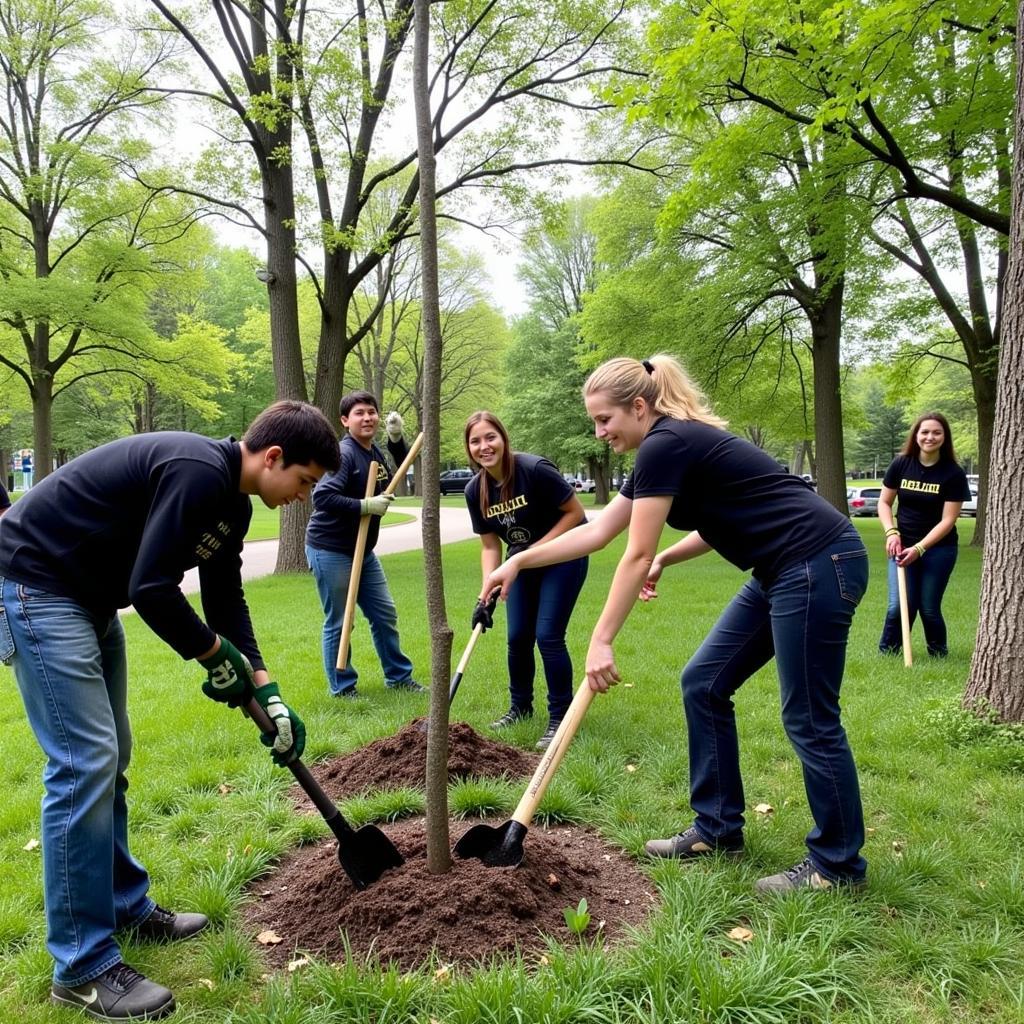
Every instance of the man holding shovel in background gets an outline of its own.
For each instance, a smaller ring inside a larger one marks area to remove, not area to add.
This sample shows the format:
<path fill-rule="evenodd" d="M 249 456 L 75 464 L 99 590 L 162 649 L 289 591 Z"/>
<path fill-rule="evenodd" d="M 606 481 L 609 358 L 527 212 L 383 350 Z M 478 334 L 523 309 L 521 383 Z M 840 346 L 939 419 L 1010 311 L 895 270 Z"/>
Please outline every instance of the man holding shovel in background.
<path fill-rule="evenodd" d="M 165 911 L 148 895 L 149 875 L 129 852 L 125 774 L 133 742 L 126 707 L 127 673 L 124 633 L 116 610 L 132 604 L 144 622 L 183 658 L 198 660 L 209 675 L 201 689 L 211 698 L 237 708 L 255 697 L 277 726 L 277 737 L 263 737 L 278 765 L 302 755 L 304 724 L 283 702 L 262 661 L 242 589 L 240 553 L 252 513 L 251 494 L 272 508 L 306 498 L 319 477 L 338 466 L 337 440 L 331 424 L 313 405 L 282 400 L 259 415 L 241 440 L 214 440 L 182 432 L 155 432 L 120 439 L 83 454 L 41 481 L 5 516 L 0 534 L 0 661 L 12 665 L 32 729 L 47 757 L 42 815 L 43 867 L 48 948 L 56 963 L 51 998 L 102 1020 L 163 1017 L 175 1009 L 173 993 L 123 963 L 115 932 L 133 927 L 142 939 L 185 939 L 207 926 L 206 916 Z M 184 572 L 198 565 L 205 623 L 179 590 Z"/>
<path fill-rule="evenodd" d="M 395 497 L 383 492 L 390 479 L 385 456 L 374 441 L 380 418 L 376 397 L 367 391 L 354 391 L 343 396 L 340 403 L 340 422 L 347 432 L 340 445 L 340 469 L 324 478 L 312 493 L 313 511 L 306 533 L 306 557 L 315 578 L 325 617 L 322 636 L 323 657 L 329 690 L 334 697 L 355 698 L 358 675 L 347 656 L 338 668 L 338 652 L 362 517 L 369 517 L 364 549 L 356 599 L 368 621 L 387 687 L 421 693 L 425 690 L 413 679 L 413 664 L 402 651 L 397 626 L 397 611 L 380 563 L 373 551 L 379 536 L 380 521 Z M 372 464 L 376 464 L 376 482 L 367 479 Z"/>

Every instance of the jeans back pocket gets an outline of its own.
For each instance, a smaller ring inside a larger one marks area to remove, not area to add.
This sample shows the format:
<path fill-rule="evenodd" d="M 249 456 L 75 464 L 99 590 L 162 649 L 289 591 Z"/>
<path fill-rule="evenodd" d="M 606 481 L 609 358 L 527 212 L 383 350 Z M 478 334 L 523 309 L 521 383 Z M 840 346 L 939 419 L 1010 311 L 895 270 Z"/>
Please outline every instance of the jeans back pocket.
<path fill-rule="evenodd" d="M 840 595 L 845 600 L 858 605 L 866 590 L 868 579 L 868 559 L 866 550 L 861 549 L 834 553 L 831 556 L 835 568 Z"/>

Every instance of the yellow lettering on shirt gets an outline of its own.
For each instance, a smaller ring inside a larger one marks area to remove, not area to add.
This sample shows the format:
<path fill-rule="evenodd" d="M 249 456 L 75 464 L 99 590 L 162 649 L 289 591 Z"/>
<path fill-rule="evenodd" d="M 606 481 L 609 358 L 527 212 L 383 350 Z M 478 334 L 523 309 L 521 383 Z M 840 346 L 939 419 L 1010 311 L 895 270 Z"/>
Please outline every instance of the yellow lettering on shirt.
<path fill-rule="evenodd" d="M 508 513 L 520 508 L 526 508 L 528 503 L 525 495 L 520 495 L 508 501 L 489 506 L 487 513 L 487 518 L 494 518 Z"/>
<path fill-rule="evenodd" d="M 940 491 L 940 484 L 936 483 L 930 483 L 914 480 L 901 480 L 900 489 L 913 491 L 932 494 L 938 494 Z"/>

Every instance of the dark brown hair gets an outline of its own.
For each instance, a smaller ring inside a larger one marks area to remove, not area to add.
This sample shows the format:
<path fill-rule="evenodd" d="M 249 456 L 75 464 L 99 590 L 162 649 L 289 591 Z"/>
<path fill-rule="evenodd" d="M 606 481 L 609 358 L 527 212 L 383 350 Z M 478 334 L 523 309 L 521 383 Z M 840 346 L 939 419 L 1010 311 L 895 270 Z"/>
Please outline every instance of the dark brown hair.
<path fill-rule="evenodd" d="M 481 410 L 469 415 L 464 430 L 464 441 L 468 458 L 471 465 L 477 465 L 469 453 L 469 436 L 473 427 L 482 422 L 490 423 L 502 437 L 504 445 L 500 466 L 501 478 L 500 500 L 504 502 L 511 499 L 514 485 L 515 463 L 507 430 L 495 414 L 486 410 Z M 488 474 L 485 468 L 481 466 L 477 477 L 479 488 L 481 514 L 486 517 L 489 506 L 489 487 Z"/>
<path fill-rule="evenodd" d="M 953 463 L 957 462 L 955 454 L 951 429 L 948 421 L 942 413 L 935 411 L 930 411 L 920 415 L 912 426 L 906 441 L 901 451 L 901 455 L 919 458 L 920 454 L 920 448 L 916 436 L 923 422 L 927 420 L 934 420 L 940 423 L 944 432 L 944 441 L 940 449 L 939 456 L 940 461 L 948 460 Z"/>
<path fill-rule="evenodd" d="M 314 405 L 295 400 L 280 400 L 267 408 L 255 418 L 241 440 L 250 452 L 260 452 L 272 446 L 281 446 L 284 467 L 294 464 L 305 465 L 315 463 L 327 471 L 336 472 L 340 466 L 340 454 L 337 435 L 328 418 Z"/>
<path fill-rule="evenodd" d="M 359 404 L 364 404 L 369 405 L 379 412 L 379 407 L 376 397 L 370 392 L 363 390 L 357 390 L 346 394 L 341 398 L 339 406 L 339 413 L 341 417 L 347 417 L 355 406 Z"/>

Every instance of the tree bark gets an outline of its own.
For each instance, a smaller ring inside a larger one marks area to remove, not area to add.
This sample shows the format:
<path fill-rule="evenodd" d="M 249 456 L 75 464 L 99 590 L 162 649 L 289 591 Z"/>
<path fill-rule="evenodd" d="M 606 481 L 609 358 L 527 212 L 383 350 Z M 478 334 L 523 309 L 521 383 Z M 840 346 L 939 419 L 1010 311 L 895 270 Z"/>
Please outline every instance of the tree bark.
<path fill-rule="evenodd" d="M 447 621 L 444 596 L 439 523 L 439 468 L 441 359 L 441 337 L 438 283 L 435 172 L 428 78 L 429 38 L 429 0 L 414 0 L 414 91 L 419 171 L 422 318 L 425 342 L 423 395 L 424 401 L 423 427 L 425 436 L 422 460 L 424 473 L 430 482 L 424 492 L 422 528 L 428 618 L 431 646 L 430 728 L 428 733 L 426 779 L 427 856 L 428 870 L 434 874 L 447 873 L 451 867 L 447 793 L 448 732 L 449 722 L 448 685 L 451 669 L 452 630 Z"/>
<path fill-rule="evenodd" d="M 1015 138 L 1012 183 L 1012 208 L 1009 255 L 995 415 L 988 480 L 988 525 L 985 546 L 977 640 L 963 701 L 965 707 L 982 712 L 993 711 L 1005 722 L 1024 722 L 1024 648 L 1019 641 L 1024 631 L 1024 574 L 1020 573 L 1021 537 L 1024 532 L 1024 489 L 1017 459 L 1024 441 L 1024 395 L 1019 385 L 1024 376 L 1024 170 L 1024 36 L 1017 35 Z"/>
<path fill-rule="evenodd" d="M 815 445 L 818 493 L 844 514 L 848 513 L 846 490 L 842 416 L 840 361 L 840 350 L 844 285 L 844 279 L 841 275 L 827 291 L 817 309 L 808 311 L 812 331 L 815 429 Z"/>

